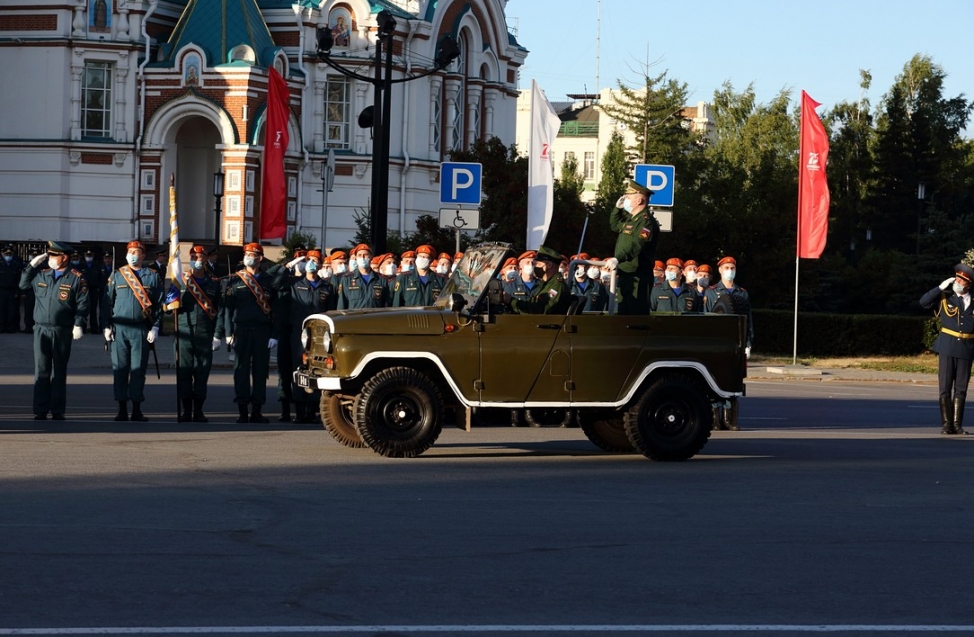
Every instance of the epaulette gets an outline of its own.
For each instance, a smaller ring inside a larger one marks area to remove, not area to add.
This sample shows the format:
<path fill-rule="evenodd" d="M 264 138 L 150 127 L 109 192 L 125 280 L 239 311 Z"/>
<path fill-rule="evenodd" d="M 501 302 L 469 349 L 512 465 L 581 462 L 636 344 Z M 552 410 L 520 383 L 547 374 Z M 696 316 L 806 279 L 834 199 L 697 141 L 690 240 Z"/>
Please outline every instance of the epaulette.
<path fill-rule="evenodd" d="M 69 271 L 73 274 L 78 277 L 83 278 L 83 274 L 79 271 L 73 268 Z"/>

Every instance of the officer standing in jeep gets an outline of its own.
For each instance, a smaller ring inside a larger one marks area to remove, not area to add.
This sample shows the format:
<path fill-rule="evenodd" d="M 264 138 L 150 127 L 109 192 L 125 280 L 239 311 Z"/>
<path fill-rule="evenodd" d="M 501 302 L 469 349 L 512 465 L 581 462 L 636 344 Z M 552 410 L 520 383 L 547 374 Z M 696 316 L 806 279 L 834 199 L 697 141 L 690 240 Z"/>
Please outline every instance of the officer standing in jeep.
<path fill-rule="evenodd" d="M 650 310 L 650 292 L 654 284 L 653 269 L 661 225 L 647 207 L 653 191 L 631 180 L 624 194 L 617 203 L 617 210 L 610 212 L 610 228 L 618 234 L 613 256 L 618 260 L 618 278 L 619 314 L 647 314 Z"/>
<path fill-rule="evenodd" d="M 522 299 L 512 298 L 506 290 L 503 295 L 503 302 L 510 305 L 513 312 L 520 314 L 543 314 L 562 315 L 567 313 L 573 298 L 568 284 L 559 276 L 558 267 L 563 258 L 561 254 L 543 245 L 537 251 L 535 259 L 535 269 L 541 276 L 541 281 L 529 299 Z"/>

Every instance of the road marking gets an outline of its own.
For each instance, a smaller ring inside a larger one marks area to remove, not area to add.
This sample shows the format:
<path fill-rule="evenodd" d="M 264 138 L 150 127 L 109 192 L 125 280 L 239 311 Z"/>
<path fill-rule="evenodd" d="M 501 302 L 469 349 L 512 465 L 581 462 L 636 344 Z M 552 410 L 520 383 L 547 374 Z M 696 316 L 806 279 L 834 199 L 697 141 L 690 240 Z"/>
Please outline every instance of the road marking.
<path fill-rule="evenodd" d="M 974 625 L 818 625 L 760 624 L 753 625 L 731 624 L 706 624 L 702 625 L 422 625 L 412 626 L 390 625 L 317 626 L 264 626 L 138 627 L 32 628 L 0 628 L 0 635 L 119 635 L 142 634 L 248 634 L 271 633 L 483 633 L 551 633 L 564 632 L 587 633 L 621 633 L 638 632 L 671 633 L 780 632 L 825 633 L 850 632 L 899 633 L 938 632 L 974 632 Z"/>

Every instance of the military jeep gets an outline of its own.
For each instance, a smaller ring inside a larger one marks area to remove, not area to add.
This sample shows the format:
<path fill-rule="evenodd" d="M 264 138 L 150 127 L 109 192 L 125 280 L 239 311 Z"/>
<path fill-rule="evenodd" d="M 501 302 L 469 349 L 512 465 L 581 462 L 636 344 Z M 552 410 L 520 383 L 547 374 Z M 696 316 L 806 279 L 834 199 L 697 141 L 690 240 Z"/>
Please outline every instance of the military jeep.
<path fill-rule="evenodd" d="M 608 452 L 638 452 L 653 460 L 686 460 L 701 450 L 710 436 L 714 408 L 745 394 L 745 317 L 728 314 L 683 314 L 623 315 L 601 312 L 578 312 L 575 305 L 564 315 L 513 314 L 501 304 L 499 269 L 512 252 L 509 244 L 492 243 L 468 249 L 433 306 L 336 311 L 311 316 L 303 323 L 301 336 L 305 349 L 301 365 L 294 373 L 295 382 L 309 391 L 320 389 L 323 427 L 345 447 L 367 447 L 386 457 L 416 457 L 431 447 L 440 435 L 447 409 L 454 408 L 464 428 L 470 429 L 472 410 L 479 408 L 573 409 L 583 433 L 597 446 Z"/>

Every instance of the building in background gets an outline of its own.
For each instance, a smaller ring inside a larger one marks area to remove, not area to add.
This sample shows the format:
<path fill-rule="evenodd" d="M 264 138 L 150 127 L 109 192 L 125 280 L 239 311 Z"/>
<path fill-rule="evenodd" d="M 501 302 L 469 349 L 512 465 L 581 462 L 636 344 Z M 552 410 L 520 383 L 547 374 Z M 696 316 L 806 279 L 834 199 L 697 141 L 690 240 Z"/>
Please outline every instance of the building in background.
<path fill-rule="evenodd" d="M 285 155 L 287 229 L 319 235 L 322 221 L 322 171 L 329 149 L 336 153 L 334 188 L 328 198 L 328 245 L 345 245 L 356 233 L 355 216 L 369 210 L 372 156 L 371 130 L 357 126 L 358 114 L 373 102 L 373 84 L 342 75 L 316 57 L 316 28 L 329 28 L 336 43 L 330 54 L 362 75 L 373 76 L 377 13 L 388 10 L 398 22 L 393 35 L 394 79 L 431 69 L 437 41 L 451 34 L 460 46 L 461 56 L 444 70 L 414 81 L 393 84 L 390 130 L 389 231 L 412 232 L 417 216 L 439 210 L 439 163 L 481 137 L 496 136 L 509 145 L 515 138 L 517 74 L 528 53 L 506 29 L 505 0 L 240 0 L 81 0 L 47 2 L 0 0 L 0 205 L 0 238 L 17 242 L 53 238 L 74 242 L 124 242 L 135 236 L 149 243 L 164 242 L 169 234 L 169 180 L 174 175 L 181 240 L 236 245 L 259 239 L 261 167 L 269 68 L 277 68 L 290 90 L 290 142 Z"/>

